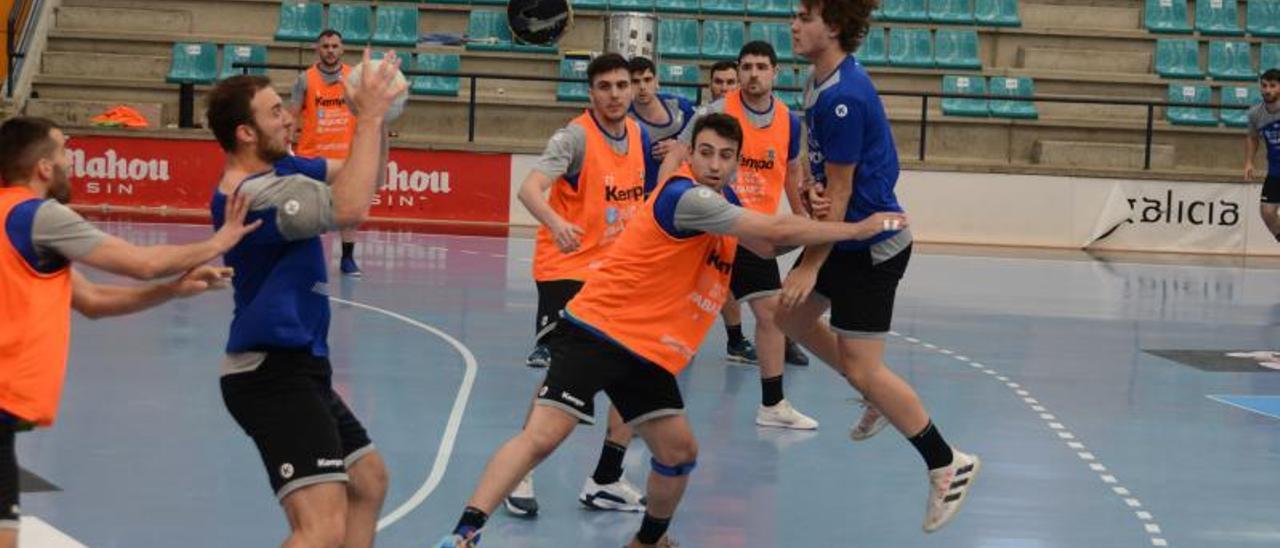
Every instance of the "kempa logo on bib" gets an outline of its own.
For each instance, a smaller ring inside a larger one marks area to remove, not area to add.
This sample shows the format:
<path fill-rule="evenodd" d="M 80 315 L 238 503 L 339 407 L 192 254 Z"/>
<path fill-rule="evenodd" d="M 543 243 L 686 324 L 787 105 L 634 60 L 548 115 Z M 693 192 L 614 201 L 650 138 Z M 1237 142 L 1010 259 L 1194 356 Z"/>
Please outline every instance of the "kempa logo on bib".
<path fill-rule="evenodd" d="M 317 467 L 322 468 L 340 468 L 344 465 L 344 461 L 340 459 L 317 459 L 316 463 Z"/>

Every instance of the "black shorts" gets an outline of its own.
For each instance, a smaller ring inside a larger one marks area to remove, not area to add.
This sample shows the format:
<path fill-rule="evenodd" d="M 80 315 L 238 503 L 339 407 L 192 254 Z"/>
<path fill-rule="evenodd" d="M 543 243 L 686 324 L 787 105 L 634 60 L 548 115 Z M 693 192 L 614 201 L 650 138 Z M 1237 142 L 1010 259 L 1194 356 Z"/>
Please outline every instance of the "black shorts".
<path fill-rule="evenodd" d="M 233 418 L 255 442 L 267 471 L 270 483 L 279 500 L 300 488 L 319 483 L 348 481 L 347 468 L 374 449 L 365 429 L 331 386 L 331 367 L 327 358 L 312 356 L 308 351 L 272 351 L 256 370 L 224 375 L 221 380 L 223 399 Z"/>
<path fill-rule="evenodd" d="M 772 258 L 767 259 L 759 256 L 744 247 L 739 246 L 736 251 L 730 282 L 731 292 L 736 300 L 744 302 L 757 298 L 770 296 L 778 294 L 781 289 L 781 280 L 777 260 Z"/>
<path fill-rule="evenodd" d="M 16 456 L 15 445 L 16 427 L 8 422 L 0 421 L 0 529 L 18 529 L 20 517 L 19 496 L 19 470 Z"/>
<path fill-rule="evenodd" d="M 1267 175 L 1261 191 L 1261 202 L 1267 204 L 1280 204 L 1280 176 Z"/>
<path fill-rule="evenodd" d="M 882 338 L 890 330 L 897 287 L 906 270 L 913 247 L 909 244 L 896 254 L 878 263 L 873 263 L 871 250 L 844 251 L 834 248 L 820 269 L 814 290 L 831 302 L 831 326 L 836 333 L 844 337 L 865 338 Z"/>
<path fill-rule="evenodd" d="M 556 329 L 555 336 L 548 339 L 552 360 L 535 403 L 561 409 L 588 424 L 594 424 L 594 398 L 599 391 L 605 392 L 625 422 L 633 425 L 660 417 L 684 414 L 684 404 L 675 376 L 653 363 L 640 358 L 618 345 L 592 333 L 570 321 L 563 321 Z"/>
<path fill-rule="evenodd" d="M 536 282 L 538 297 L 538 306 L 535 327 L 535 341 L 540 341 L 555 328 L 567 303 L 580 291 L 585 282 L 574 280 L 553 280 L 542 282 Z"/>

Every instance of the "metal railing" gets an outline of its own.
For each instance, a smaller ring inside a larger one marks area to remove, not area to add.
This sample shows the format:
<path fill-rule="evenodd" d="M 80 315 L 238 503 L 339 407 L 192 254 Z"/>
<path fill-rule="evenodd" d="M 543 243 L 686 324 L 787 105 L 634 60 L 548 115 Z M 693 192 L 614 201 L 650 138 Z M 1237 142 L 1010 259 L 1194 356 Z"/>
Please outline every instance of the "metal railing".
<path fill-rule="evenodd" d="M 932 99 L 959 99 L 1014 102 L 1084 104 L 1101 105 L 1145 107 L 1146 111 L 1143 170 L 1150 170 L 1155 127 L 1155 108 L 1160 107 L 1185 107 L 1201 109 L 1226 109 L 1243 110 L 1251 107 L 1246 105 L 1212 103 L 1208 104 L 1140 99 L 1060 95 L 1036 95 L 1028 97 L 1001 95 L 980 95 L 890 90 L 881 90 L 879 96 L 908 97 L 918 97 L 921 102 L 919 126 L 920 130 L 918 160 L 925 162 L 927 150 L 927 133 L 929 122 L 929 104 Z M 417 76 L 454 77 L 469 80 L 468 113 L 468 143 L 475 143 L 475 132 L 478 80 L 524 81 L 564 83 L 587 83 L 585 79 L 467 72 L 449 72 L 402 69 L 403 73 L 410 78 Z M 249 69 L 303 70 L 313 65 L 235 62 L 232 67 L 247 73 Z M 695 88 L 697 101 L 701 103 L 703 84 L 668 82 L 663 87 Z M 788 87 L 776 87 L 774 91 L 793 92 L 803 92 L 802 88 Z"/>
<path fill-rule="evenodd" d="M 37 19 L 35 16 L 41 8 L 42 0 L 19 0 L 12 5 L 6 23 L 6 64 L 7 70 L 5 84 L 5 93 L 7 98 L 13 97 L 17 74 L 25 62 L 26 55 Z"/>

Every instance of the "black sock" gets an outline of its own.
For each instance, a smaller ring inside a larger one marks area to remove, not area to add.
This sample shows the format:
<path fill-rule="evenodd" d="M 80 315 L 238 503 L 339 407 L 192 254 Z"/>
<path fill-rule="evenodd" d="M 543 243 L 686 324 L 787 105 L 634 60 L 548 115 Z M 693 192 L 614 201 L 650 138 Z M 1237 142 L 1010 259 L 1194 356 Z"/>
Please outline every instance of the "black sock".
<path fill-rule="evenodd" d="M 627 447 L 605 440 L 597 466 L 593 474 L 593 481 L 601 486 L 619 481 L 623 473 L 623 462 Z"/>
<path fill-rule="evenodd" d="M 342 259 L 348 259 L 352 258 L 355 245 L 355 242 L 342 242 Z"/>
<path fill-rule="evenodd" d="M 665 534 L 669 526 L 671 518 L 662 519 L 653 517 L 647 511 L 644 516 L 640 530 L 636 536 L 636 540 L 643 544 L 651 545 L 657 543 Z"/>
<path fill-rule="evenodd" d="M 729 341 L 730 344 L 738 344 L 745 339 L 744 338 L 741 324 L 731 325 L 726 324 L 725 326 Z"/>
<path fill-rule="evenodd" d="M 952 449 L 945 441 L 932 422 L 931 420 L 926 427 L 919 433 L 908 439 L 924 459 L 928 469 L 932 470 L 944 467 L 951 464 L 953 457 Z"/>
<path fill-rule="evenodd" d="M 467 505 L 455 528 L 454 534 L 467 538 L 473 533 L 483 528 L 488 518 L 487 514 L 480 510 Z"/>
<path fill-rule="evenodd" d="M 761 379 L 762 395 L 762 405 L 769 407 L 776 405 L 784 399 L 783 382 L 783 376 L 779 375 L 774 377 Z"/>

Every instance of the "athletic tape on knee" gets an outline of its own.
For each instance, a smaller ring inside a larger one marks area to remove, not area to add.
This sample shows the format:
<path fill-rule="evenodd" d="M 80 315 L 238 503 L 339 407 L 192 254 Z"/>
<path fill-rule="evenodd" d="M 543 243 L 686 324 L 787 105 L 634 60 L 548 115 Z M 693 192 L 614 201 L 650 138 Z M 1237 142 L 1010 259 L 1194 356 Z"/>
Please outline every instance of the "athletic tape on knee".
<path fill-rule="evenodd" d="M 688 475 L 696 468 L 697 464 L 696 460 L 671 466 L 666 465 L 659 462 L 655 458 L 651 458 L 651 468 L 660 475 L 668 477 L 676 477 Z"/>

